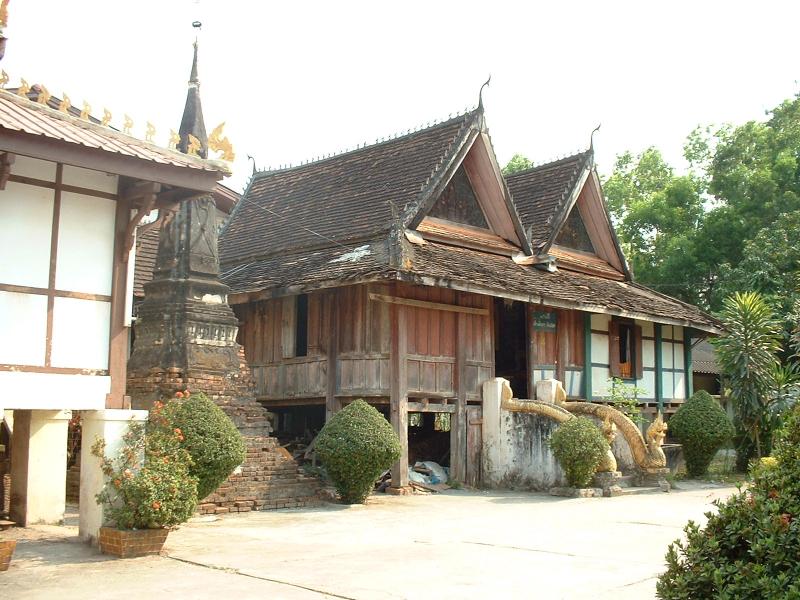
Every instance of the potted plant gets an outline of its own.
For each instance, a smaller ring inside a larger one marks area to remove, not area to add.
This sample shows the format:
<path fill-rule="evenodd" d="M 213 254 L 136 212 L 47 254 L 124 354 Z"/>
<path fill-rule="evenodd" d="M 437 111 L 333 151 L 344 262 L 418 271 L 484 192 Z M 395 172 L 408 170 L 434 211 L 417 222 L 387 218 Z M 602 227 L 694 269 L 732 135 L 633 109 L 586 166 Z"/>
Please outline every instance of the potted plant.
<path fill-rule="evenodd" d="M 156 401 L 145 423 L 132 422 L 123 437 L 122 447 L 117 457 L 110 458 L 105 455 L 105 440 L 99 438 L 92 448 L 92 454 L 101 460 L 103 472 L 107 478 L 106 485 L 96 498 L 104 507 L 104 514 L 107 525 L 99 530 L 99 544 L 101 552 L 125 558 L 160 553 L 170 528 L 186 521 L 192 516 L 197 504 L 197 479 L 189 474 L 191 459 L 187 451 L 180 447 L 183 435 L 180 429 L 171 427 L 163 412 L 164 404 Z"/>
<path fill-rule="evenodd" d="M 0 539 L 0 572 L 7 571 L 9 567 L 16 545 L 16 540 L 10 539 Z"/>

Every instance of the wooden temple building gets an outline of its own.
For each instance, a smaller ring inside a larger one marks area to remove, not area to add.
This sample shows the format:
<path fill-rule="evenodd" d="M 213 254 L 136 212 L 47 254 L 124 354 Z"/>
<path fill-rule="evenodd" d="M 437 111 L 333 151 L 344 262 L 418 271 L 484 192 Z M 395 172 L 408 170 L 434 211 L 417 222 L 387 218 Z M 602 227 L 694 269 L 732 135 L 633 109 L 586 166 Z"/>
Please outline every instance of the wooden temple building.
<path fill-rule="evenodd" d="M 562 381 L 570 398 L 602 402 L 612 376 L 638 385 L 644 411 L 671 413 L 691 392 L 691 348 L 693 341 L 719 331 L 717 322 L 699 309 L 634 283 L 605 205 L 592 150 L 504 177 L 495 157 L 481 104 L 476 110 L 408 134 L 300 166 L 255 173 L 220 236 L 221 281 L 230 287 L 229 301 L 240 321 L 238 337 L 257 382 L 257 399 L 275 414 L 278 434 L 320 429 L 326 418 L 354 398 L 365 398 L 385 413 L 401 439 L 403 454 L 392 474 L 393 487 L 406 486 L 408 460 L 443 459 L 454 480 L 480 483 L 481 384 L 495 375 L 508 378 L 517 397 L 533 398 L 536 382 L 550 377 Z"/>

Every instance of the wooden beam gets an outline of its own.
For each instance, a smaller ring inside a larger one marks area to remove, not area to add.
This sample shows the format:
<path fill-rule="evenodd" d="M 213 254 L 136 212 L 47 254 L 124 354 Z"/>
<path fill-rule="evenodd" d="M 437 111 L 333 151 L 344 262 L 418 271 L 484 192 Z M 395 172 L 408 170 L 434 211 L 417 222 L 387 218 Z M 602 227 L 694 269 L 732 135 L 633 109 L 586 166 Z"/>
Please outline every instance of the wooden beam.
<path fill-rule="evenodd" d="M 684 355 L 684 371 L 685 391 L 686 399 L 689 399 L 693 394 L 693 382 L 692 349 L 692 343 L 691 345 L 692 332 L 691 328 L 684 327 L 684 341 L 683 345 Z"/>
<path fill-rule="evenodd" d="M 111 376 L 111 387 L 106 399 L 106 409 L 119 409 L 130 408 L 130 397 L 126 395 L 128 343 L 128 329 L 125 325 L 125 315 L 127 291 L 128 259 L 130 248 L 128 244 L 128 234 L 132 245 L 133 234 L 129 227 L 133 221 L 129 220 L 130 202 L 123 200 L 119 200 L 116 207 L 115 226 L 114 262 L 112 273 L 112 282 L 108 368 Z"/>
<path fill-rule="evenodd" d="M 338 359 L 339 326 L 338 309 L 338 291 L 336 290 L 327 295 L 328 301 L 325 310 L 329 311 L 329 329 L 327 337 L 327 380 L 325 406 L 326 408 L 326 422 L 337 412 L 342 408 L 341 402 L 336 396 L 338 385 L 338 375 L 337 371 Z"/>
<path fill-rule="evenodd" d="M 469 341 L 467 335 L 467 316 L 462 313 L 456 316 L 456 356 L 455 375 L 457 399 L 456 409 L 451 418 L 450 478 L 456 481 L 464 483 L 466 475 L 466 402 L 467 391 L 466 386 L 466 348 Z"/>
<path fill-rule="evenodd" d="M 408 412 L 429 413 L 456 413 L 457 409 L 457 404 L 435 404 L 420 402 L 408 402 Z"/>
<path fill-rule="evenodd" d="M 16 156 L 11 153 L 6 152 L 1 154 L 0 155 L 0 190 L 4 190 L 11 174 L 11 166 L 14 164 Z"/>
<path fill-rule="evenodd" d="M 369 299 L 375 301 L 384 302 L 389 304 L 431 309 L 451 312 L 487 316 L 489 313 L 488 309 L 468 307 L 406 298 L 385 295 L 373 293 L 369 293 Z"/>
<path fill-rule="evenodd" d="M 392 487 L 399 488 L 408 487 L 408 419 L 407 374 L 407 335 L 406 310 L 398 304 L 391 304 L 390 316 L 391 346 L 390 417 L 391 423 L 400 441 L 401 452 L 399 460 L 392 467 Z"/>
<path fill-rule="evenodd" d="M 593 388 L 592 381 L 592 359 L 591 361 L 592 352 L 591 313 L 583 312 L 584 322 L 584 379 L 583 383 L 584 391 L 584 398 L 588 401 L 592 401 L 592 393 Z"/>
<path fill-rule="evenodd" d="M 662 325 L 658 323 L 654 323 L 654 334 L 655 338 L 654 343 L 655 365 L 655 393 L 659 411 L 663 411 L 664 406 L 663 397 L 663 376 L 662 353 Z"/>

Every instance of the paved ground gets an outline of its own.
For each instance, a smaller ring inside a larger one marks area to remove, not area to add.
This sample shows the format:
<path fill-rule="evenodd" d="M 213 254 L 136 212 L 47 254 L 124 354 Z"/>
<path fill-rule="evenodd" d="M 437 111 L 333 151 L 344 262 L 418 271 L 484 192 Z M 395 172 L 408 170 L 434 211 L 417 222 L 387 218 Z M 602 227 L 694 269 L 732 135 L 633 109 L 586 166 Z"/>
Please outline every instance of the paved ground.
<path fill-rule="evenodd" d="M 169 534 L 164 556 L 122 560 L 109 559 L 77 541 L 75 527 L 42 527 L 15 531 L 20 540 L 9 572 L 0 575 L 0 598 L 113 599 L 130 597 L 307 599 L 472 598 L 652 598 L 668 543 L 679 536 L 687 519 L 701 520 L 713 499 L 728 496 L 734 488 L 683 484 L 686 489 L 666 494 L 652 494 L 609 499 L 558 499 L 528 493 L 451 491 L 440 495 L 400 497 L 378 495 L 365 506 L 348 507 L 329 505 L 316 509 L 298 509 L 230 516 L 211 522 L 192 522 Z"/>

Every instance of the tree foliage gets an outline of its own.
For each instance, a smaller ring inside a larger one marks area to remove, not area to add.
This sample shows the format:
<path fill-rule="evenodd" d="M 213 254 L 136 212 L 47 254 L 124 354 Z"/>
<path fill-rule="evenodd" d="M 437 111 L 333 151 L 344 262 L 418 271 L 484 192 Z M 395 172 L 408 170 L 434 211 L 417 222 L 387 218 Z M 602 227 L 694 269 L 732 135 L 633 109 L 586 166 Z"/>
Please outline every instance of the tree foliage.
<path fill-rule="evenodd" d="M 519 153 L 515 153 L 506 165 L 502 170 L 503 175 L 507 176 L 517 172 L 526 170 L 534 166 L 532 161 Z"/>
<path fill-rule="evenodd" d="M 390 467 L 400 457 L 400 444 L 397 436 L 388 421 L 373 407 L 363 400 L 354 401 L 337 413 L 325 425 L 316 440 L 316 451 L 343 502 L 348 504 L 363 503 L 372 490 L 375 482 L 382 472 Z"/>
<path fill-rule="evenodd" d="M 598 428 L 591 419 L 584 417 L 575 417 L 560 424 L 549 440 L 549 444 L 556 458 L 564 470 L 569 485 L 575 487 L 583 487 L 589 484 L 600 462 L 609 450 L 609 445 Z"/>
<path fill-rule="evenodd" d="M 691 477 L 700 477 L 705 475 L 711 462 L 719 449 L 733 435 L 733 428 L 726 414 L 717 401 L 704 390 L 695 393 L 689 400 L 682 404 L 669 421 L 669 429 L 682 445 L 688 473 Z"/>
<path fill-rule="evenodd" d="M 771 432 L 770 401 L 774 387 L 774 373 L 779 364 L 777 354 L 781 347 L 780 326 L 769 306 L 758 293 L 751 292 L 735 294 L 725 300 L 720 316 L 726 331 L 725 335 L 712 340 L 716 350 L 717 359 L 731 390 L 730 397 L 735 410 L 738 442 L 737 453 L 737 463 L 740 468 L 745 467 L 753 452 L 759 457 L 769 453 Z"/>
<path fill-rule="evenodd" d="M 667 600 L 711 598 L 800 598 L 800 509 L 800 407 L 796 407 L 789 416 L 776 444 L 774 456 L 764 460 L 753 470 L 753 483 L 747 491 L 742 491 L 723 502 L 716 501 L 718 514 L 707 513 L 708 521 L 704 529 L 690 521 L 685 529 L 686 541 L 676 540 L 669 548 L 666 556 L 667 570 L 657 581 L 657 597 Z"/>

